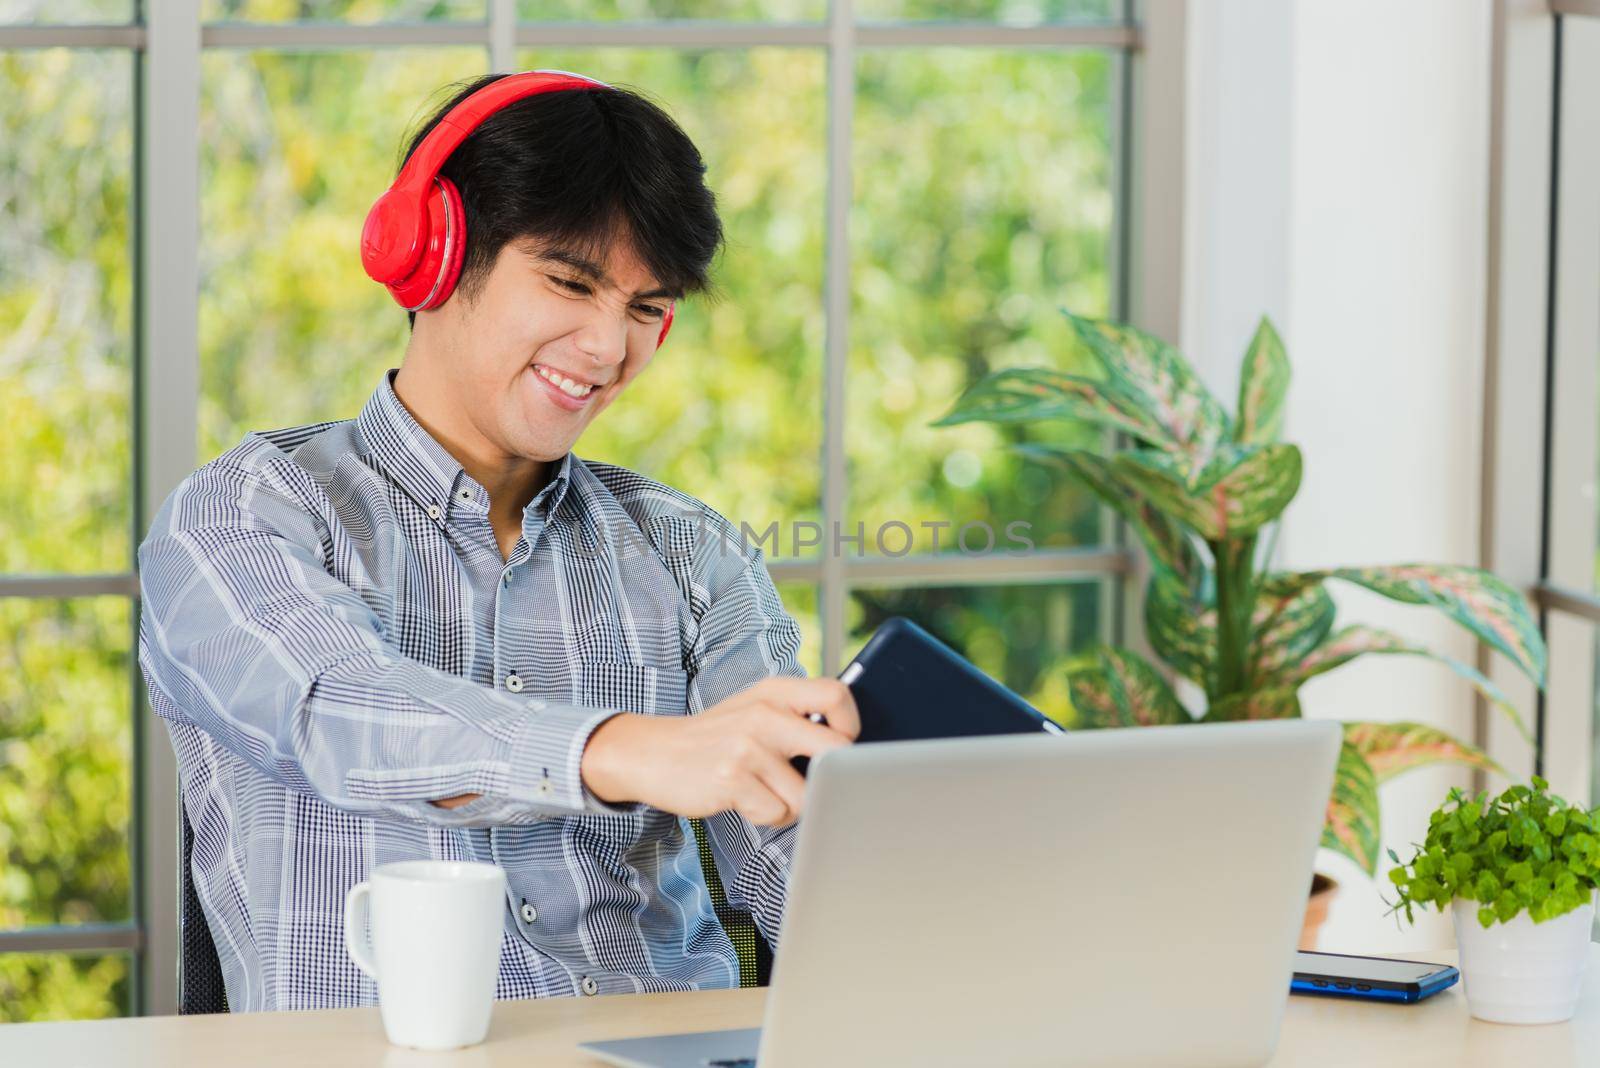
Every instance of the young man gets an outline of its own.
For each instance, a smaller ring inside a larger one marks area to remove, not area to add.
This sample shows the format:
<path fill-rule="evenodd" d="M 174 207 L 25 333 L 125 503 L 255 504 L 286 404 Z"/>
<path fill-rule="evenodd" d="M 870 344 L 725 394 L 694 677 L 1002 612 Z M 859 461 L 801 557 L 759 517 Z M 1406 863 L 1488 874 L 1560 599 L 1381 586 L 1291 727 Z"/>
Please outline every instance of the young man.
<path fill-rule="evenodd" d="M 139 553 L 144 598 L 140 654 L 154 710 L 167 720 L 180 763 L 184 809 L 194 829 L 193 877 L 218 949 L 233 1010 L 288 1009 L 372 1002 L 376 991 L 342 951 L 344 892 L 378 864 L 423 857 L 498 863 L 509 879 L 498 993 L 507 998 L 737 986 L 737 955 L 713 913 L 685 818 L 705 817 L 724 886 L 775 946 L 803 784 L 788 760 L 849 743 L 859 728 L 847 689 L 833 679 L 807 679 L 795 660 L 800 638 L 760 559 L 726 520 L 700 501 L 622 468 L 578 459 L 570 450 L 586 426 L 647 368 L 675 297 L 704 289 L 722 233 L 697 149 L 665 113 L 633 93 L 596 85 L 528 95 L 485 116 L 441 168 L 461 193 L 466 240 L 458 284 L 440 306 L 417 313 L 401 369 L 385 374 L 357 419 L 252 435 L 189 477 L 166 501 Z M 469 84 L 411 141 L 408 160 L 445 113 L 495 80 Z"/>

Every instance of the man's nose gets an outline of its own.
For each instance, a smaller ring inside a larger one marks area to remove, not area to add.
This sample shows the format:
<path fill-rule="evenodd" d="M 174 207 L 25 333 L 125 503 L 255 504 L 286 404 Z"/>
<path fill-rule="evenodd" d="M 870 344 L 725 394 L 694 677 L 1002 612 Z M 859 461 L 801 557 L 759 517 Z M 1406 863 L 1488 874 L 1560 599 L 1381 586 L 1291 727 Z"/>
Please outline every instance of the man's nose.
<path fill-rule="evenodd" d="M 608 307 L 596 307 L 587 317 L 586 321 L 573 338 L 579 349 L 599 366 L 610 366 L 621 362 L 625 359 L 628 330 L 626 315 L 618 315 Z"/>

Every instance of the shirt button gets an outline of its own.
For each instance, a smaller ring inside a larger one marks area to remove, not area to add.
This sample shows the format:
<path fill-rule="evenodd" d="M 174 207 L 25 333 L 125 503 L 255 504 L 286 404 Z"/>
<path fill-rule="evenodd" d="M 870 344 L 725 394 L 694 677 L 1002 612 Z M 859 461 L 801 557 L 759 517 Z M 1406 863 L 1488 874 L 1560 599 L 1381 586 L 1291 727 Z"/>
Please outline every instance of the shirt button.
<path fill-rule="evenodd" d="M 592 977 L 583 976 L 580 984 L 583 994 L 590 996 L 595 995 L 598 991 L 598 985 Z"/>
<path fill-rule="evenodd" d="M 534 923 L 537 918 L 537 909 L 530 903 L 524 900 L 521 905 L 520 912 L 521 917 L 524 922 L 530 924 Z"/>
<path fill-rule="evenodd" d="M 513 577 L 513 569 L 508 568 L 503 577 L 503 584 L 508 586 L 512 583 Z"/>
<path fill-rule="evenodd" d="M 429 517 L 435 520 L 439 520 L 442 515 L 442 510 L 436 505 L 429 505 L 427 511 Z"/>
<path fill-rule="evenodd" d="M 543 779 L 538 786 L 538 792 L 541 794 L 549 794 L 552 789 L 551 782 L 547 779 Z"/>
<path fill-rule="evenodd" d="M 517 674 L 513 673 L 507 676 L 505 682 L 506 688 L 513 693 L 519 693 L 523 688 L 523 682 Z"/>
<path fill-rule="evenodd" d="M 464 502 L 470 502 L 472 499 L 472 494 L 470 490 L 463 488 L 458 493 L 458 498 Z"/>

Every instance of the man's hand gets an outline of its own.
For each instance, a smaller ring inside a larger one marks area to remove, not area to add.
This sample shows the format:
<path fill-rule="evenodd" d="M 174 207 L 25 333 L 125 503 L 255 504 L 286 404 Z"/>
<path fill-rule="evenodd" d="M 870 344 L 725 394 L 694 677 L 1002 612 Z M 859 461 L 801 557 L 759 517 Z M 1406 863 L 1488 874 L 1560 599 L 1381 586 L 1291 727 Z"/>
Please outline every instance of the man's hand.
<path fill-rule="evenodd" d="M 859 715 L 847 686 L 835 679 L 774 676 L 763 680 L 695 716 L 620 715 L 605 722 L 590 736 L 581 761 L 582 780 L 597 797 L 609 803 L 640 802 L 682 816 L 695 819 L 731 809 L 758 825 L 781 826 L 796 820 L 803 806 L 804 780 L 788 761 L 797 755 L 811 757 L 849 743 L 859 734 Z M 828 719 L 825 726 L 806 719 L 808 713 L 820 713 Z"/>

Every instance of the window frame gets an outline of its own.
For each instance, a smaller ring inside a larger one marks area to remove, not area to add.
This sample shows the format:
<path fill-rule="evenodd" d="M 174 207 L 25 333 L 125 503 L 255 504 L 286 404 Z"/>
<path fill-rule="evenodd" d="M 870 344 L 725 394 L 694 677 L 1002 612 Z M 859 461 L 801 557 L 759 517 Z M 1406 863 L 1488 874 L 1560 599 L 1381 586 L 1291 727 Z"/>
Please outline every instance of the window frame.
<path fill-rule="evenodd" d="M 1596 597 L 1596 554 L 1600 544 L 1600 514 L 1595 499 L 1600 451 L 1600 310 L 1600 147 L 1591 133 L 1600 128 L 1600 0 L 1555 4 L 1553 61 L 1551 273 L 1548 312 L 1546 467 L 1544 493 L 1544 547 L 1538 599 L 1546 621 L 1552 668 L 1545 712 L 1546 746 L 1541 765 L 1575 797 L 1587 797 L 1591 790 L 1595 697 L 1596 624 L 1600 622 L 1600 597 Z"/>
<path fill-rule="evenodd" d="M 1600 120 L 1600 73 L 1566 61 L 1568 20 L 1600 21 L 1600 0 L 1494 0 L 1492 19 L 1488 282 L 1480 561 L 1529 594 L 1550 651 L 1548 686 L 1543 694 L 1480 646 L 1477 665 L 1499 683 L 1519 707 L 1536 709 L 1531 745 L 1478 700 L 1477 740 L 1517 779 L 1540 773 L 1565 797 L 1589 797 L 1595 729 L 1596 626 L 1600 623 L 1600 597 L 1595 596 L 1596 512 L 1591 493 L 1596 481 L 1597 432 L 1594 407 L 1600 375 L 1600 316 L 1592 315 L 1600 288 L 1600 216 L 1600 144 L 1577 134 Z"/>
<path fill-rule="evenodd" d="M 966 22 L 856 22 L 851 0 L 831 0 L 825 21 L 804 23 L 694 21 L 518 23 L 515 0 L 487 0 L 485 20 L 429 23 L 201 23 L 200 0 L 142 2 L 132 25 L 0 25 L 0 49 L 117 48 L 134 52 L 133 355 L 133 542 L 136 546 L 166 495 L 198 465 L 201 55 L 208 49 L 360 50 L 385 47 L 482 45 L 492 70 L 514 70 L 517 49 L 532 46 L 642 46 L 679 48 L 809 47 L 826 50 L 828 174 L 824 290 L 822 517 L 824 528 L 845 518 L 847 479 L 844 420 L 850 301 L 849 205 L 855 60 L 858 49 L 908 47 L 1089 48 L 1113 51 L 1120 59 L 1113 122 L 1115 205 L 1111 260 L 1113 315 L 1174 339 L 1181 321 L 1185 52 L 1185 0 L 1123 0 L 1124 17 L 1029 26 Z M 121 924 L 0 931 L 0 953 L 123 951 L 133 955 L 133 1014 L 165 1014 L 177 1011 L 177 780 L 174 756 L 164 726 L 149 710 L 136 662 L 129 665 L 137 726 L 133 733 L 132 920 Z M 1144 565 L 1121 522 L 1104 512 L 1101 545 L 979 556 L 926 554 L 878 558 L 824 554 L 820 559 L 771 562 L 774 581 L 817 587 L 823 673 L 836 674 L 846 649 L 846 607 L 853 587 L 964 586 L 1101 580 L 1106 636 L 1122 637 L 1142 595 Z M 111 593 L 131 598 L 137 629 L 139 580 L 133 572 L 100 575 L 0 576 L 0 597 L 76 597 Z M 1125 639 L 1142 643 L 1137 627 Z"/>

